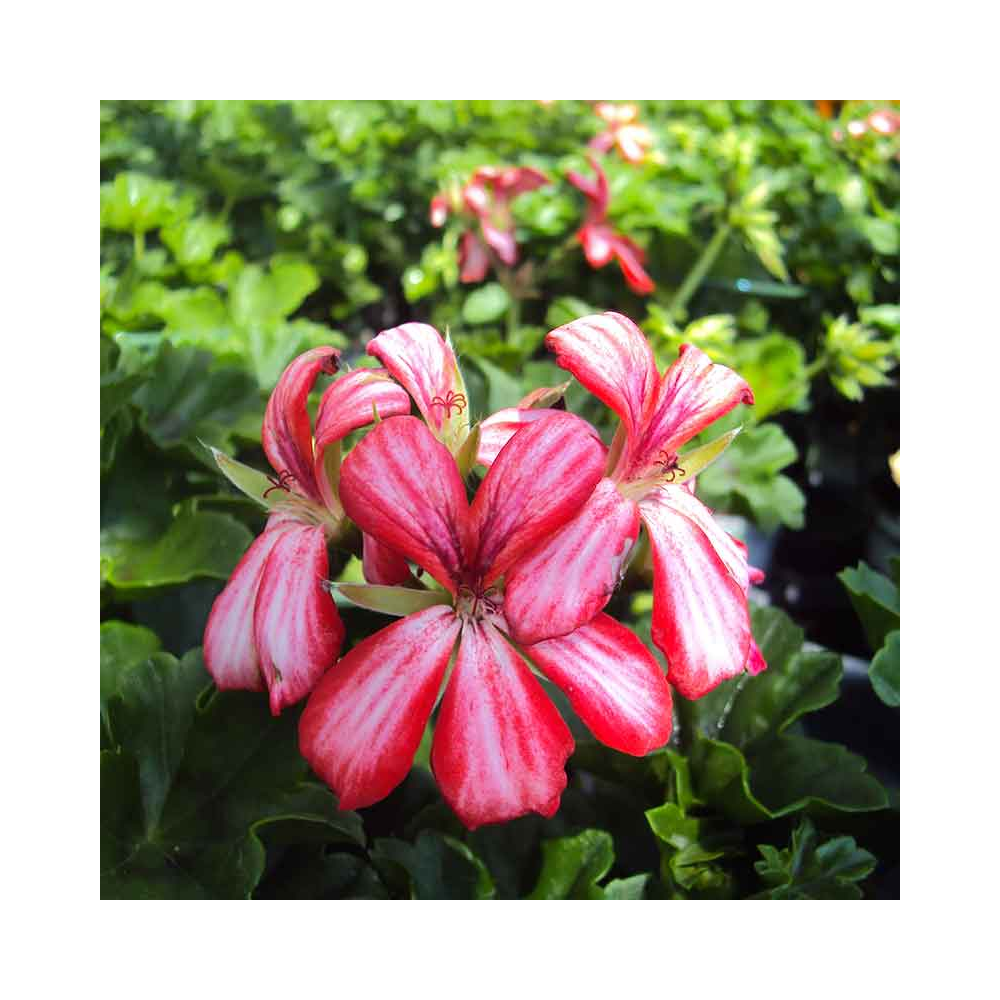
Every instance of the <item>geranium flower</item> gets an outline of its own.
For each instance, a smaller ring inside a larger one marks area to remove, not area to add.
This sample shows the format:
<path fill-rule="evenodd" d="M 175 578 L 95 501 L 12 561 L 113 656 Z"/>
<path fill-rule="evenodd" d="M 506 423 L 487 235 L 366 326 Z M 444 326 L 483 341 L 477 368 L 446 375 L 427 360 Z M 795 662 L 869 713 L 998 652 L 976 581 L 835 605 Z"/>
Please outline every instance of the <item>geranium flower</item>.
<path fill-rule="evenodd" d="M 634 104 L 617 105 L 601 101 L 595 107 L 596 114 L 608 125 L 608 129 L 590 141 L 589 146 L 604 154 L 615 146 L 626 161 L 633 163 L 639 163 L 643 161 L 653 144 L 653 135 L 647 127 L 636 122 L 638 110 Z"/>
<path fill-rule="evenodd" d="M 739 403 L 753 403 L 752 390 L 744 380 L 691 345 L 682 345 L 679 359 L 660 377 L 650 346 L 636 325 L 620 314 L 606 313 L 578 319 L 547 334 L 546 342 L 562 366 L 621 417 L 621 425 L 609 453 L 607 473 L 575 520 L 512 568 L 506 579 L 505 611 L 515 640 L 529 644 L 544 635 L 568 633 L 602 610 L 615 588 L 643 523 L 650 542 L 654 576 L 653 641 L 668 657 L 668 681 L 687 698 L 697 698 L 745 669 L 758 673 L 765 665 L 751 635 L 746 597 L 750 583 L 759 577 L 748 568 L 746 547 L 720 528 L 690 489 L 693 477 L 726 446 L 736 432 L 686 454 L 679 453 L 684 444 Z M 554 588 L 561 587 L 578 596 L 573 603 L 553 599 Z"/>
<path fill-rule="evenodd" d="M 454 458 L 426 425 L 414 417 L 396 417 L 375 427 L 344 461 L 340 492 L 346 511 L 368 534 L 417 563 L 444 588 L 428 590 L 341 585 L 342 592 L 363 604 L 372 594 L 407 616 L 358 644 L 325 676 L 310 697 L 300 723 L 300 749 L 314 771 L 336 791 L 342 810 L 368 806 L 384 797 L 406 776 L 442 686 L 444 690 L 433 738 L 431 766 L 445 800 L 469 829 L 533 812 L 552 816 L 566 784 L 564 765 L 574 746 L 570 731 L 530 670 L 529 662 L 563 690 L 597 737 L 626 752 L 640 754 L 667 741 L 670 728 L 670 693 L 661 671 L 638 639 L 610 617 L 600 616 L 572 634 L 521 650 L 511 643 L 503 583 L 532 549 L 574 517 L 602 475 L 606 451 L 590 425 L 571 414 L 555 412 L 514 434 L 495 460 L 470 505 Z M 559 580 L 559 599 L 572 602 L 574 594 Z"/>
<path fill-rule="evenodd" d="M 453 191 L 436 195 L 431 201 L 430 220 L 435 227 L 443 227 L 450 212 L 462 213 L 476 224 L 462 235 L 459 249 L 460 279 L 463 283 L 479 282 L 485 278 L 491 265 L 490 250 L 508 267 L 515 266 L 518 258 L 514 222 L 510 204 L 515 197 L 550 183 L 548 177 L 540 171 L 529 167 L 497 167 L 485 166 L 477 169 L 459 193 Z"/>
<path fill-rule="evenodd" d="M 338 495 L 341 438 L 375 419 L 410 412 L 409 397 L 382 369 L 353 370 L 330 385 L 321 399 L 314 435 L 306 403 L 318 375 L 338 371 L 338 350 L 322 346 L 300 355 L 284 370 L 266 407 L 261 442 L 275 474 L 268 477 L 212 449 L 221 470 L 235 485 L 271 511 L 264 533 L 251 544 L 213 605 L 204 633 L 204 654 L 207 667 L 219 689 L 268 690 L 273 715 L 308 694 L 324 671 L 337 660 L 345 630 L 330 596 L 321 586 L 328 573 L 327 542 L 339 540 L 350 525 Z M 366 550 L 380 551 L 376 543 L 366 541 Z"/>
<path fill-rule="evenodd" d="M 609 193 L 606 175 L 597 160 L 591 157 L 589 162 L 596 175 L 593 181 L 573 171 L 567 173 L 568 180 L 585 195 L 589 203 L 584 223 L 578 233 L 586 258 L 592 267 L 601 268 L 615 258 L 619 263 L 628 285 L 639 294 L 648 294 L 655 289 L 655 284 L 644 269 L 645 255 L 641 248 L 631 240 L 617 233 L 607 221 Z"/>

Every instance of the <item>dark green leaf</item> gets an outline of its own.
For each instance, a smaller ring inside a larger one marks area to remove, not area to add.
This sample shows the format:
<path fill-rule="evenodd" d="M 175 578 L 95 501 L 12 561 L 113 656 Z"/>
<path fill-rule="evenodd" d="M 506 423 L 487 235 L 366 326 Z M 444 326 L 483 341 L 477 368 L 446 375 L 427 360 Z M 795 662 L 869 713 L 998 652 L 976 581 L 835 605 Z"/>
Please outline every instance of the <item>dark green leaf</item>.
<path fill-rule="evenodd" d="M 899 630 L 900 620 L 899 588 L 886 577 L 878 573 L 861 560 L 856 568 L 847 568 L 839 573 L 838 577 L 847 589 L 853 605 L 862 622 L 869 642 L 873 650 L 881 649 L 890 631 Z"/>
<path fill-rule="evenodd" d="M 146 660 L 152 654 L 160 650 L 161 646 L 160 640 L 156 633 L 147 628 L 118 621 L 108 621 L 100 625 L 100 693 L 102 721 L 110 735 L 110 722 L 107 710 L 107 701 L 118 693 L 121 678 L 127 671 Z"/>
<path fill-rule="evenodd" d="M 462 310 L 463 319 L 470 325 L 483 325 L 497 320 L 505 314 L 510 305 L 510 298 L 506 290 L 500 285 L 496 283 L 490 283 L 479 288 L 472 292 L 466 297 Z"/>
<path fill-rule="evenodd" d="M 432 830 L 424 830 L 418 836 L 414 844 L 391 838 L 377 840 L 372 850 L 372 859 L 387 880 L 399 882 L 402 872 L 402 881 L 408 885 L 408 894 L 415 899 L 491 899 L 495 891 L 489 873 L 483 864 L 467 846 L 454 838 Z"/>
<path fill-rule="evenodd" d="M 899 671 L 900 649 L 900 630 L 894 630 L 887 635 L 885 644 L 873 658 L 869 671 L 869 677 L 876 693 L 883 702 L 892 707 L 900 707 L 900 675 Z"/>
<path fill-rule="evenodd" d="M 767 888 L 765 895 L 773 899 L 860 899 L 863 895 L 857 884 L 865 879 L 875 867 L 876 859 L 868 852 L 859 848 L 852 837 L 842 836 L 821 841 L 811 821 L 806 817 L 794 830 L 790 849 L 778 850 L 768 845 L 757 847 L 764 859 L 755 863 L 755 868 Z"/>
<path fill-rule="evenodd" d="M 589 829 L 575 836 L 545 841 L 542 845 L 543 862 L 542 869 L 534 889 L 527 898 L 532 899 L 604 899 L 604 891 L 596 883 L 608 873 L 614 861 L 613 839 L 606 831 Z"/>
<path fill-rule="evenodd" d="M 632 900 L 643 899 L 647 885 L 653 876 L 650 872 L 625 878 L 612 880 L 604 887 L 605 899 L 612 900 Z"/>

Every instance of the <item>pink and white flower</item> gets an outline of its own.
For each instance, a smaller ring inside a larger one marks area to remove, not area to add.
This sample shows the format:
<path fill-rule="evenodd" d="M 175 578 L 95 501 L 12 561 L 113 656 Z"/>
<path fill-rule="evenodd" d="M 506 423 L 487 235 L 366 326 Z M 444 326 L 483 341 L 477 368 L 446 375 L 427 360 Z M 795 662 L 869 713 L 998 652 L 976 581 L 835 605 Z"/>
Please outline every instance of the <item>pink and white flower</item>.
<path fill-rule="evenodd" d="M 504 266 L 513 267 L 518 261 L 518 251 L 511 203 L 517 196 L 551 183 L 543 172 L 531 167 L 501 167 L 485 166 L 477 169 L 460 192 L 440 193 L 431 200 L 430 221 L 437 228 L 444 225 L 450 212 L 461 213 L 473 222 L 473 226 L 462 234 L 459 250 L 460 280 L 464 283 L 480 282 L 485 278 L 492 263 L 491 251 Z"/>
<path fill-rule="evenodd" d="M 397 417 L 374 428 L 344 461 L 340 496 L 348 514 L 370 537 L 419 564 L 441 587 L 431 589 L 343 586 L 344 593 L 360 603 L 386 601 L 405 617 L 355 646 L 320 682 L 308 702 L 300 724 L 300 748 L 313 770 L 337 792 L 341 809 L 364 807 L 384 798 L 406 776 L 437 699 L 441 697 L 430 763 L 445 800 L 469 829 L 533 812 L 553 816 L 566 783 L 564 765 L 574 746 L 570 731 L 533 675 L 532 666 L 565 691 L 581 718 L 601 740 L 627 753 L 642 754 L 668 740 L 671 717 L 669 688 L 655 660 L 635 636 L 608 616 L 598 615 L 571 635 L 551 636 L 543 628 L 532 645 L 523 649 L 512 643 L 513 622 L 505 602 L 504 583 L 538 545 L 575 517 L 602 476 L 606 451 L 590 425 L 569 413 L 554 412 L 513 434 L 493 461 L 470 506 L 455 459 L 430 427 L 413 417 Z M 572 603 L 576 595 L 560 581 L 550 600 Z"/>
<path fill-rule="evenodd" d="M 306 400 L 320 373 L 333 374 L 338 370 L 338 350 L 324 346 L 299 355 L 284 371 L 268 403 L 263 423 L 262 444 L 275 473 L 268 477 L 212 449 L 218 465 L 231 482 L 271 511 L 264 533 L 251 544 L 213 605 L 204 634 L 205 663 L 219 689 L 268 690 L 271 710 L 275 715 L 307 694 L 339 655 L 345 629 L 323 582 L 329 574 L 327 543 L 339 540 L 350 525 L 338 494 L 341 440 L 351 432 L 379 418 L 410 412 L 409 397 L 382 369 L 365 369 L 346 373 L 328 387 L 321 400 L 314 430 L 311 425 Z M 366 550 L 380 551 L 376 542 L 366 540 Z"/>
<path fill-rule="evenodd" d="M 751 634 L 746 596 L 755 572 L 748 566 L 745 547 L 719 527 L 691 490 L 692 478 L 728 444 L 734 434 L 682 455 L 683 445 L 739 403 L 753 403 L 753 393 L 746 381 L 693 346 L 683 344 L 680 356 L 661 378 L 648 342 L 635 324 L 618 313 L 582 317 L 547 334 L 546 342 L 564 368 L 617 413 L 622 421 L 608 457 L 607 474 L 574 519 L 557 535 L 519 561 L 507 574 L 505 608 L 513 637 L 526 645 L 553 634 L 568 634 L 602 610 L 616 587 L 643 524 L 650 542 L 654 576 L 653 641 L 668 657 L 668 680 L 683 696 L 696 699 L 745 669 L 755 673 L 765 666 Z M 574 603 L 551 599 L 556 586 L 576 594 Z"/>
<path fill-rule="evenodd" d="M 606 102 L 599 102 L 595 107 L 595 112 L 608 126 L 607 130 L 594 138 L 589 143 L 590 147 L 604 154 L 616 146 L 622 158 L 631 163 L 640 163 L 644 161 L 653 144 L 653 136 L 648 127 L 637 122 L 638 108 L 633 104 L 618 105 Z"/>
<path fill-rule="evenodd" d="M 655 284 L 643 267 L 645 260 L 644 251 L 630 239 L 616 232 L 607 219 L 609 203 L 609 190 L 606 174 L 596 159 L 590 156 L 589 161 L 595 175 L 593 181 L 574 171 L 568 172 L 567 179 L 587 197 L 588 207 L 583 226 L 577 233 L 588 262 L 594 269 L 603 267 L 613 259 L 617 259 L 627 283 L 633 290 L 642 295 L 651 293 L 655 288 Z"/>

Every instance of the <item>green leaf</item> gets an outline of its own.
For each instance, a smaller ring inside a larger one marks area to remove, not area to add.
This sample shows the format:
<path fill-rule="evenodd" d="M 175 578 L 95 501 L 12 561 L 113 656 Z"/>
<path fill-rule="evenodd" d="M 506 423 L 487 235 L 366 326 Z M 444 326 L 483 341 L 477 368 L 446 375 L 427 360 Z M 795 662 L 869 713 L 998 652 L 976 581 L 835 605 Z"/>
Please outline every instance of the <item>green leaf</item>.
<path fill-rule="evenodd" d="M 805 352 L 799 342 L 776 332 L 762 337 L 738 341 L 733 356 L 732 367 L 746 379 L 754 393 L 753 418 L 759 422 L 777 412 L 798 407 L 808 395 L 809 384 L 805 374 Z"/>
<path fill-rule="evenodd" d="M 497 366 L 479 357 L 469 359 L 483 374 L 487 381 L 487 408 L 490 413 L 494 413 L 501 409 L 516 406 L 524 394 L 519 380 Z"/>
<path fill-rule="evenodd" d="M 616 879 L 608 882 L 604 889 L 604 898 L 610 900 L 639 900 L 644 898 L 646 887 L 653 876 L 649 872 L 622 879 Z"/>
<path fill-rule="evenodd" d="M 806 817 L 793 832 L 791 849 L 779 850 L 766 844 L 758 847 L 763 859 L 754 866 L 767 888 L 764 895 L 772 899 L 861 899 L 863 894 L 857 884 L 865 879 L 875 867 L 876 857 L 858 847 L 853 837 L 842 836 L 821 841 L 813 823 Z"/>
<path fill-rule="evenodd" d="M 497 320 L 505 314 L 510 305 L 510 298 L 506 290 L 499 283 L 489 283 L 470 293 L 466 298 L 462 308 L 462 316 L 466 323 L 473 325 L 483 325 Z"/>
<path fill-rule="evenodd" d="M 178 197 L 174 184 L 135 172 L 124 172 L 117 175 L 113 182 L 101 184 L 101 227 L 137 233 L 143 233 L 167 224 L 190 211 L 191 205 Z"/>
<path fill-rule="evenodd" d="M 320 286 L 319 276 L 311 264 L 298 258 L 280 255 L 272 258 L 268 271 L 258 265 L 249 265 L 240 272 L 230 291 L 230 311 L 236 323 L 246 329 L 273 326 L 296 311 L 310 293 Z"/>
<path fill-rule="evenodd" d="M 140 424 L 159 447 L 166 449 L 186 444 L 197 459 L 208 462 L 200 441 L 225 449 L 232 450 L 231 427 L 247 414 L 264 415 L 262 402 L 256 382 L 242 369 L 217 361 L 212 354 L 189 347 L 175 347 L 169 343 L 163 343 L 152 376 L 134 396 L 134 401 L 141 411 Z"/>
<path fill-rule="evenodd" d="M 862 561 L 854 568 L 846 568 L 837 575 L 842 582 L 861 621 L 872 650 L 879 650 L 884 644 L 889 633 L 900 628 L 899 587 Z"/>
<path fill-rule="evenodd" d="M 163 241 L 172 251 L 179 263 L 186 266 L 205 264 L 211 260 L 218 248 L 230 239 L 230 230 L 225 221 L 205 216 L 198 216 L 162 229 L 160 236 Z"/>
<path fill-rule="evenodd" d="M 604 891 L 596 883 L 608 873 L 614 861 L 613 838 L 604 830 L 588 829 L 575 836 L 545 841 L 542 845 L 542 868 L 535 887 L 527 898 L 532 899 L 604 899 Z"/>
<path fill-rule="evenodd" d="M 778 424 L 768 423 L 744 430 L 721 457 L 699 477 L 698 488 L 699 497 L 711 507 L 749 516 L 766 531 L 775 529 L 780 523 L 798 529 L 804 525 L 805 497 L 794 482 L 779 472 L 797 459 L 797 449 Z"/>
<path fill-rule="evenodd" d="M 889 256 L 898 255 L 900 246 L 900 231 L 898 221 L 894 222 L 888 219 L 867 216 L 857 219 L 857 227 L 863 234 L 877 253 Z"/>
<path fill-rule="evenodd" d="M 580 298 L 566 296 L 562 296 L 555 299 L 548 308 L 545 319 L 546 326 L 551 330 L 585 316 L 597 313 L 599 310 Z"/>
<path fill-rule="evenodd" d="M 725 451 L 743 428 L 739 426 L 720 436 L 711 442 L 693 449 L 679 456 L 678 460 L 680 468 L 674 482 L 678 483 L 694 478 L 710 465 Z"/>
<path fill-rule="evenodd" d="M 160 640 L 156 633 L 147 628 L 118 621 L 101 622 L 100 631 L 100 688 L 101 716 L 107 732 L 111 733 L 107 702 L 118 693 L 121 677 L 132 668 L 146 660 L 161 648 Z"/>
<path fill-rule="evenodd" d="M 156 652 L 119 675 L 116 696 L 108 702 L 114 740 L 138 761 L 140 790 L 144 816 L 144 830 L 148 838 L 155 831 L 168 793 L 180 762 L 188 732 L 194 719 L 196 695 L 210 682 L 197 650 L 179 661 L 168 653 Z"/>
<path fill-rule="evenodd" d="M 889 804 L 885 791 L 876 779 L 867 773 L 865 760 L 841 746 L 799 736 L 783 735 L 759 749 L 750 760 L 753 790 L 758 799 L 776 816 L 785 815 L 811 805 L 827 806 L 840 811 L 861 812 L 885 808 Z"/>
<path fill-rule="evenodd" d="M 690 817 L 676 803 L 667 803 L 662 806 L 647 811 L 645 815 L 650 828 L 660 842 L 661 854 L 661 875 L 665 884 L 674 896 L 718 897 L 731 895 L 731 877 L 717 861 L 732 853 L 738 844 L 733 829 L 711 819 Z"/>
<path fill-rule="evenodd" d="M 884 645 L 874 657 L 869 668 L 869 675 L 873 688 L 880 699 L 887 705 L 898 708 L 900 704 L 900 680 L 899 669 L 900 647 L 900 630 L 894 630 L 888 634 Z"/>
<path fill-rule="evenodd" d="M 212 512 L 187 512 L 180 514 L 160 537 L 122 540 L 106 537 L 102 531 L 102 579 L 116 588 L 125 597 L 139 597 L 146 591 L 203 577 L 226 580 L 253 539 L 250 531 L 241 523 L 229 515 Z"/>
<path fill-rule="evenodd" d="M 495 891 L 492 880 L 486 868 L 467 846 L 454 838 L 432 830 L 424 830 L 418 836 L 414 844 L 391 838 L 376 840 L 371 853 L 372 860 L 387 881 L 405 885 L 407 894 L 414 899 L 492 899 Z"/>

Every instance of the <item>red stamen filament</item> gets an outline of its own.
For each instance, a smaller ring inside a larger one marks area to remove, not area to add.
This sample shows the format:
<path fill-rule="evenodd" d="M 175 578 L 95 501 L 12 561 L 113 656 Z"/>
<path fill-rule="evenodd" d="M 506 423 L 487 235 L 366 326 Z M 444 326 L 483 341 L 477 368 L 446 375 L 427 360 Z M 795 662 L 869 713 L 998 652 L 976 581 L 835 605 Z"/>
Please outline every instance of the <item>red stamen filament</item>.
<path fill-rule="evenodd" d="M 452 406 L 456 408 L 457 413 L 462 413 L 468 403 L 463 393 L 457 393 L 449 390 L 445 397 L 435 396 L 431 399 L 431 406 L 443 406 L 446 410 L 446 417 L 450 418 Z"/>
<path fill-rule="evenodd" d="M 296 478 L 290 471 L 286 470 L 280 473 L 277 478 L 268 476 L 268 481 L 274 484 L 263 493 L 263 498 L 266 498 L 269 494 L 275 490 L 281 490 L 285 492 L 291 492 L 288 483 Z"/>
<path fill-rule="evenodd" d="M 679 457 L 675 454 L 668 454 L 665 450 L 661 450 L 658 464 L 662 467 L 663 473 L 668 483 L 673 483 L 678 473 L 682 476 L 685 475 L 684 469 L 679 466 Z"/>

